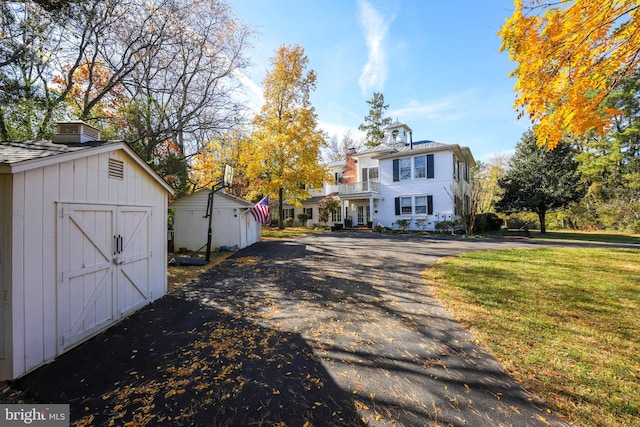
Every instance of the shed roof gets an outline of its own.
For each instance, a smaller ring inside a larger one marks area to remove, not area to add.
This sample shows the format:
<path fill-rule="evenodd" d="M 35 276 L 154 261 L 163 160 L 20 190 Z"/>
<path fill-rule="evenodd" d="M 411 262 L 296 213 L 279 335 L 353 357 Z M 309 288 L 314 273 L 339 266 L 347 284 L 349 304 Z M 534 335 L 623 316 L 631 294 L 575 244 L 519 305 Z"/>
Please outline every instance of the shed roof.
<path fill-rule="evenodd" d="M 202 195 L 204 193 L 208 194 L 212 190 L 209 188 L 202 188 L 190 194 L 182 197 L 173 201 L 169 203 L 169 208 L 179 208 L 186 203 L 187 203 L 192 199 Z M 234 201 L 238 203 L 244 207 L 253 207 L 254 204 L 243 199 L 229 194 L 223 191 L 216 191 L 216 197 L 223 196 L 230 200 Z M 207 200 L 203 198 L 202 201 Z"/>
<path fill-rule="evenodd" d="M 14 164 L 29 160 L 40 159 L 52 156 L 80 151 L 88 148 L 118 143 L 120 141 L 95 141 L 83 143 L 63 144 L 43 140 L 41 141 L 0 141 L 0 164 Z"/>
<path fill-rule="evenodd" d="M 124 141 L 92 141 L 81 143 L 56 143 L 46 140 L 39 141 L 0 141 L 0 173 L 16 173 L 91 155 L 118 150 L 123 151 L 142 168 L 168 192 L 173 194 L 173 189 Z"/>

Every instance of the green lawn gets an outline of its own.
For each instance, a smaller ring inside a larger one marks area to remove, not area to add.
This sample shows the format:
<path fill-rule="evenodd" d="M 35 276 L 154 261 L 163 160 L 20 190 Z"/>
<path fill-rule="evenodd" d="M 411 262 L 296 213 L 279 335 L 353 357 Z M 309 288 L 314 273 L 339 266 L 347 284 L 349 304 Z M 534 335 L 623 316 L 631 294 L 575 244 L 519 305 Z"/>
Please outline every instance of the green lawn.
<path fill-rule="evenodd" d="M 578 426 L 640 426 L 640 282 L 640 251 L 632 249 L 584 248 L 537 248 L 476 252 L 442 260 L 425 272 L 425 278 L 438 297 L 457 318 L 472 331 L 478 340 L 492 351 L 514 377 L 556 409 L 559 414 Z"/>
<path fill-rule="evenodd" d="M 620 243 L 640 244 L 640 235 L 636 235 L 610 232 L 585 232 L 566 230 L 559 230 L 547 231 L 547 233 L 543 234 L 533 229 L 529 234 L 531 238 L 554 240 L 569 240 Z M 521 232 L 515 231 L 502 232 L 503 235 L 515 234 L 522 234 Z"/>

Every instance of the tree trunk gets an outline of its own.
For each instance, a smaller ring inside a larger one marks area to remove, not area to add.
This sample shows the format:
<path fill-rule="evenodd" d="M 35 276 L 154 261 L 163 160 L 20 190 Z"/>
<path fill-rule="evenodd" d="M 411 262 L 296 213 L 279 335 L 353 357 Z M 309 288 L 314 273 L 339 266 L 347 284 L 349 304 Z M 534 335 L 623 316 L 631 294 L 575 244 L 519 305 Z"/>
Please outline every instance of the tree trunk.
<path fill-rule="evenodd" d="M 538 211 L 538 215 L 540 224 L 540 230 L 542 234 L 546 233 L 546 226 L 545 222 L 546 210 L 540 210 L 542 211 Z"/>
<path fill-rule="evenodd" d="M 279 211 L 278 220 L 278 228 L 281 230 L 285 229 L 284 228 L 283 207 L 283 188 L 279 188 L 278 193 L 278 207 Z"/>

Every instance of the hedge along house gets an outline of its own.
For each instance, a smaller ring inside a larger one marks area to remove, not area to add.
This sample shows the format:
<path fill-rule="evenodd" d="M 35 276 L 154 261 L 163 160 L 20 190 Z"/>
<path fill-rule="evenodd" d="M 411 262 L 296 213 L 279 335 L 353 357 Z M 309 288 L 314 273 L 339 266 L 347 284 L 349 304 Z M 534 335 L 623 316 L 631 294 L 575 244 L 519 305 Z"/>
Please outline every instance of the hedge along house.
<path fill-rule="evenodd" d="M 58 132 L 52 141 L 0 142 L 0 380 L 17 378 L 52 359 L 118 321 L 144 305 L 164 295 L 167 288 L 167 254 L 166 245 L 167 199 L 172 190 L 125 142 L 100 141 L 98 130 L 80 121 L 58 123 Z"/>
<path fill-rule="evenodd" d="M 212 221 L 212 248 L 242 249 L 261 240 L 261 223 L 256 221 L 249 211 L 255 204 L 220 191 L 215 193 L 213 198 Z M 191 251 L 204 250 L 207 240 L 209 219 L 206 215 L 207 211 L 208 197 L 211 190 L 204 188 L 170 203 L 169 208 L 174 211 L 174 230 L 173 245 L 175 250 L 185 249 Z"/>

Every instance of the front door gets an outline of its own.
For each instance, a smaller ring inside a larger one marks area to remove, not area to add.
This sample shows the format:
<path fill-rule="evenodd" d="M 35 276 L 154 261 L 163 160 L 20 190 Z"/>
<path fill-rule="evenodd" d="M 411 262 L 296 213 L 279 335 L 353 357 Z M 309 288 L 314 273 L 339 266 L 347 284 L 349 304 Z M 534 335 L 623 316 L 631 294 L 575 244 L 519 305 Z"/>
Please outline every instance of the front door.
<path fill-rule="evenodd" d="M 365 205 L 360 205 L 358 206 L 357 207 L 357 213 L 358 225 L 363 225 L 367 223 L 370 219 L 370 207 L 369 205 L 363 206 Z"/>

